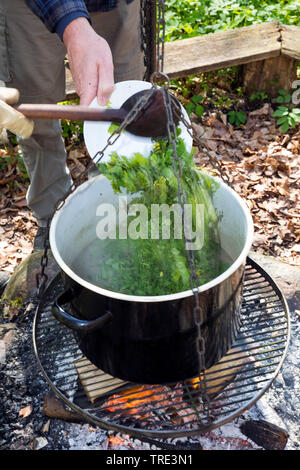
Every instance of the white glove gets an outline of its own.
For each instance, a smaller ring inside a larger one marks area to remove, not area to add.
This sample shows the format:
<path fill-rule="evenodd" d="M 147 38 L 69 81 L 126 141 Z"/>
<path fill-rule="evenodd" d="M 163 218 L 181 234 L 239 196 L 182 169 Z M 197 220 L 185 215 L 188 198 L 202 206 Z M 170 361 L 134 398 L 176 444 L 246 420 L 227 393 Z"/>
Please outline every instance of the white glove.
<path fill-rule="evenodd" d="M 0 87 L 0 129 L 5 128 L 9 130 L 20 137 L 25 138 L 29 138 L 33 131 L 34 125 L 33 121 L 27 118 L 21 113 L 16 110 L 10 106 L 18 102 L 19 98 L 19 94 L 18 90 L 12 88 Z"/>

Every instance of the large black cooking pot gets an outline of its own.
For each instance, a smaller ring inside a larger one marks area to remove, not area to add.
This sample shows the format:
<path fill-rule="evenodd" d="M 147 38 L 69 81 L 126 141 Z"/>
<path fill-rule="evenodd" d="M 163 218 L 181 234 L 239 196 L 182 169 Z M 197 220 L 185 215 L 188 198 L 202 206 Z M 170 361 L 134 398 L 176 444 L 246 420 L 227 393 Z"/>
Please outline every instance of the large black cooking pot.
<path fill-rule="evenodd" d="M 80 348 L 85 356 L 93 363 L 104 371 L 114 376 L 136 383 L 170 383 L 193 377 L 198 374 L 198 358 L 196 350 L 197 331 L 193 318 L 194 297 L 191 290 L 169 295 L 155 296 L 134 296 L 106 290 L 83 279 L 71 269 L 74 259 L 80 251 L 85 249 L 95 237 L 96 213 L 100 203 L 118 203 L 108 180 L 100 175 L 80 186 L 66 201 L 63 207 L 56 212 L 52 221 L 50 231 L 50 245 L 54 256 L 62 271 L 62 276 L 66 291 L 56 299 L 53 308 L 53 315 L 60 321 L 73 329 Z M 212 367 L 230 348 L 239 330 L 241 299 L 245 261 L 252 242 L 253 230 L 252 221 L 248 208 L 235 192 L 219 180 L 219 186 L 214 196 L 214 205 L 222 217 L 219 225 L 222 247 L 232 260 L 232 264 L 224 273 L 213 280 L 199 287 L 199 300 L 204 319 L 202 330 L 206 348 L 205 357 L 206 368 Z"/>

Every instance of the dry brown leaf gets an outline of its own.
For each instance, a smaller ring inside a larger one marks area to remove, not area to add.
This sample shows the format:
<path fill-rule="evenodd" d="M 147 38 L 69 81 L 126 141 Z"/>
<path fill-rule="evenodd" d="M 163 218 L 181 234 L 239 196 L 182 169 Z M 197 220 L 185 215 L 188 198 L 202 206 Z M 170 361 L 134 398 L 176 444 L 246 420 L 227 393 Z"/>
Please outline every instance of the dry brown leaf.
<path fill-rule="evenodd" d="M 25 418 L 29 416 L 30 416 L 31 412 L 32 414 L 33 408 L 31 405 L 29 405 L 23 408 L 19 411 L 19 416 L 23 417 L 21 418 Z"/>

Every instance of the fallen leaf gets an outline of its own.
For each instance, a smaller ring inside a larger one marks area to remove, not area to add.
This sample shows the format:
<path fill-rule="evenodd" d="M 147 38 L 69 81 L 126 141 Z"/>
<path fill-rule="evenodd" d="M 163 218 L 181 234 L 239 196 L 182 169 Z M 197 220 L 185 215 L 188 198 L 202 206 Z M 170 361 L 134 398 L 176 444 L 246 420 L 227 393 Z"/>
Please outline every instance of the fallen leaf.
<path fill-rule="evenodd" d="M 19 411 L 19 416 L 23 417 L 21 418 L 25 418 L 29 416 L 30 416 L 31 412 L 32 414 L 33 407 L 30 405 L 27 406 L 23 408 Z"/>

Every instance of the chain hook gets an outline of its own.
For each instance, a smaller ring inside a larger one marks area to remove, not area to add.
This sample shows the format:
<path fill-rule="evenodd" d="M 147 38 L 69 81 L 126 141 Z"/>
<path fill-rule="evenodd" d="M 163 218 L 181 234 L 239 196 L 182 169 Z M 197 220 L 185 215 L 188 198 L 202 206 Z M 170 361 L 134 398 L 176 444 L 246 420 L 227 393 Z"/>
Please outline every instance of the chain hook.
<path fill-rule="evenodd" d="M 156 71 L 151 74 L 150 80 L 153 86 L 157 84 L 157 82 L 162 82 L 163 80 L 168 83 L 165 85 L 164 86 L 168 91 L 170 87 L 170 79 L 168 75 L 163 72 L 157 71 Z"/>

